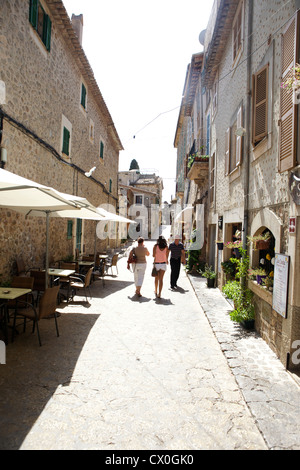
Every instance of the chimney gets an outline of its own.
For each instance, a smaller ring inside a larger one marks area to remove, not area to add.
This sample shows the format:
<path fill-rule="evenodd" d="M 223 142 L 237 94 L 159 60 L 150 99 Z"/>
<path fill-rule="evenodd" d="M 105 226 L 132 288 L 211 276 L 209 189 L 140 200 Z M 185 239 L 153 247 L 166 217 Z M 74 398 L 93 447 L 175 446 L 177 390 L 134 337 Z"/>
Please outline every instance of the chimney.
<path fill-rule="evenodd" d="M 83 14 L 77 15 L 72 14 L 72 22 L 73 28 L 76 34 L 81 45 L 82 45 L 83 24 Z"/>

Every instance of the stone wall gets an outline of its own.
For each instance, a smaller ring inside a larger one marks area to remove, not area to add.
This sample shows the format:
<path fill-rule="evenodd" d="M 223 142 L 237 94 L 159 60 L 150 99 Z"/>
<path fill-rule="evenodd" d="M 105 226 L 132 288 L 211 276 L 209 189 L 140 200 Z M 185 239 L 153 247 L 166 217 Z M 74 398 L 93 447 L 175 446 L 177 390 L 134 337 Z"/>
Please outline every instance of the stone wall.
<path fill-rule="evenodd" d="M 66 31 L 61 29 L 47 4 L 47 0 L 41 2 L 52 22 L 51 43 L 50 53 L 46 50 L 40 38 L 29 22 L 29 2 L 14 0 L 2 0 L 0 12 L 0 80 L 6 84 L 6 102 L 1 106 L 4 113 L 2 144 L 7 150 L 8 162 L 5 169 L 12 172 L 43 184 L 51 186 L 60 191 L 84 197 L 96 206 L 107 203 L 116 207 L 118 194 L 118 170 L 120 143 L 112 128 L 111 119 L 106 109 L 99 90 L 84 76 L 78 55 L 68 40 Z M 23 258 L 27 267 L 34 265 L 43 266 L 45 254 L 45 218 L 25 217 L 15 212 L 2 209 L 0 223 L 1 248 L 1 269 L 2 279 L 7 279 L 13 271 L 13 262 L 19 255 Z M 74 253 L 74 242 L 76 223 L 74 223 L 73 239 L 67 240 L 67 219 L 52 219 L 50 223 L 50 258 L 60 259 Z M 83 221 L 83 248 L 86 253 L 94 253 L 95 228 L 96 221 Z M 64 118 L 71 124 L 71 145 L 69 158 L 62 153 L 62 134 Z M 87 106 L 85 111 L 80 103 L 82 82 L 87 88 Z M 97 250 L 106 248 L 107 241 L 97 241 Z M 104 142 L 104 159 L 100 158 L 100 141 Z M 87 178 L 84 173 L 96 166 L 91 178 Z M 111 193 L 109 190 L 111 179 Z"/>

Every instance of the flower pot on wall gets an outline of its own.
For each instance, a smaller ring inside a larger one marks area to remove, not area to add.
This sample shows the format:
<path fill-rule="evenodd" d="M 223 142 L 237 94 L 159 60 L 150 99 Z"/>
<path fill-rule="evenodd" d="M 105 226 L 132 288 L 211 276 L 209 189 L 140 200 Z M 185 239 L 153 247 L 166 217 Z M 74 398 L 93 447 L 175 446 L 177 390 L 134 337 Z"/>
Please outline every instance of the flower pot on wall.
<path fill-rule="evenodd" d="M 268 276 L 264 275 L 258 275 L 257 273 L 256 278 L 256 280 L 258 284 L 262 285 L 262 280 Z"/>
<path fill-rule="evenodd" d="M 261 250 L 265 250 L 269 249 L 270 243 L 270 241 L 268 240 L 260 240 L 256 242 L 256 249 Z"/>
<path fill-rule="evenodd" d="M 223 250 L 224 244 L 223 242 L 217 242 L 217 246 L 219 250 Z"/>

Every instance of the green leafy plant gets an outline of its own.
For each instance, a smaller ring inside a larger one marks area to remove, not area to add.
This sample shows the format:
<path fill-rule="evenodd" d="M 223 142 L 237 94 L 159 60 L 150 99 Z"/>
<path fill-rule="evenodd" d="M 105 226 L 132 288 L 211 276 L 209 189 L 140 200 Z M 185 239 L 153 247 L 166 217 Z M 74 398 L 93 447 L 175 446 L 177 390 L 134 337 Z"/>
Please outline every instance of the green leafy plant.
<path fill-rule="evenodd" d="M 204 271 L 201 272 L 202 276 L 208 279 L 215 279 L 216 277 L 216 272 L 214 271 L 213 270 L 211 266 L 205 265 L 205 267 Z"/>
<path fill-rule="evenodd" d="M 251 320 L 254 320 L 255 314 L 254 306 L 252 301 L 253 297 L 252 291 L 247 287 L 247 283 L 249 268 L 249 257 L 246 250 L 241 247 L 239 249 L 241 255 L 240 259 L 234 258 L 229 259 L 236 265 L 236 281 L 231 281 L 227 290 L 232 297 L 234 301 L 234 310 L 230 313 L 230 317 L 232 321 L 239 322 L 243 322 Z M 226 292 L 226 284 L 223 289 L 223 293 L 225 287 L 225 293 Z"/>
<path fill-rule="evenodd" d="M 232 280 L 234 281 L 229 281 L 223 286 L 222 291 L 225 295 L 228 298 L 234 301 L 234 300 L 238 298 L 240 294 L 240 283 L 236 280 Z"/>
<path fill-rule="evenodd" d="M 222 268 L 225 273 L 231 276 L 235 276 L 236 270 L 236 264 L 230 260 L 228 260 L 221 263 Z"/>

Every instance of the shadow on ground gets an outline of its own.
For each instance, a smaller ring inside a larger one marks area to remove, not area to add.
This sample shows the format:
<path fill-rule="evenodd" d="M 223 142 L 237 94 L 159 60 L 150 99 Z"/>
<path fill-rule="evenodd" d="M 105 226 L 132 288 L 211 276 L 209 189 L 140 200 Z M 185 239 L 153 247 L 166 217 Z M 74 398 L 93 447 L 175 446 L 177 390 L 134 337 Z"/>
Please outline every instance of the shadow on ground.
<path fill-rule="evenodd" d="M 20 329 L 20 333 L 16 335 L 13 343 L 9 342 L 6 349 L 6 365 L 0 365 L 0 450 L 18 450 L 26 436 L 56 390 L 59 385 L 65 386 L 69 384 L 79 356 L 90 332 L 99 317 L 97 314 L 90 314 L 83 310 L 82 313 L 61 314 L 58 321 L 60 336 L 56 336 L 54 319 L 40 321 L 40 328 L 42 347 L 38 343 L 37 334 L 31 332 L 32 328 L 29 323 L 25 333 Z"/>

